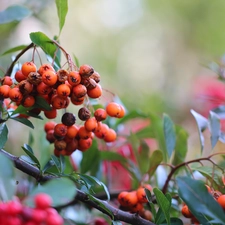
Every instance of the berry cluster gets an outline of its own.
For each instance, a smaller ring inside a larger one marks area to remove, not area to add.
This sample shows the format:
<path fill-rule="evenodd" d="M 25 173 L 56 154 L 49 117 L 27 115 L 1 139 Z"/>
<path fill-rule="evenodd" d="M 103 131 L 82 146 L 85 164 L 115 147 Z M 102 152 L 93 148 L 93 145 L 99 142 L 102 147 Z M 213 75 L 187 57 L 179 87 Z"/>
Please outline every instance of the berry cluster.
<path fill-rule="evenodd" d="M 207 184 L 206 186 L 208 191 L 214 198 L 219 204 L 223 209 L 225 212 L 225 195 L 223 194 L 219 191 L 211 189 Z M 199 222 L 192 213 L 186 204 L 184 203 L 181 209 L 181 212 L 184 217 L 189 218 L 190 218 L 192 223 L 196 225 L 200 224 Z"/>
<path fill-rule="evenodd" d="M 108 116 L 118 118 L 122 118 L 125 114 L 125 110 L 123 106 L 114 102 L 110 102 L 105 108 L 99 108 L 92 112 L 86 107 L 89 103 L 88 98 L 99 98 L 102 94 L 102 89 L 100 83 L 100 76 L 90 65 L 82 65 L 78 70 L 68 70 L 60 69 L 56 72 L 50 64 L 43 64 L 37 69 L 36 65 L 32 62 L 26 62 L 22 64 L 21 70 L 18 70 L 15 74 L 15 83 L 11 77 L 6 76 L 1 80 L 0 93 L 0 99 L 4 99 L 4 102 L 7 109 L 14 109 L 18 106 L 21 105 L 27 109 L 28 113 L 35 113 L 37 116 L 42 110 L 46 118 L 53 119 L 57 117 L 57 111 L 61 109 L 65 109 L 69 106 L 70 102 L 81 107 L 78 112 L 78 117 L 84 123 L 79 126 L 75 126 L 76 117 L 71 113 L 66 113 L 62 116 L 61 123 L 49 122 L 45 123 L 46 138 L 50 143 L 54 143 L 55 148 L 54 153 L 56 156 L 63 155 L 70 155 L 77 149 L 84 151 L 88 149 L 92 145 L 92 141 L 95 136 L 107 142 L 113 142 L 116 138 L 116 132 L 103 122 Z M 37 96 L 45 100 L 50 105 L 50 111 L 39 106 Z M 25 116 L 20 114 L 19 116 Z"/>
<path fill-rule="evenodd" d="M 148 189 L 150 192 L 152 189 L 151 185 L 147 184 L 145 184 L 141 186 L 136 190 L 130 191 L 131 192 L 126 191 L 122 191 L 118 196 L 118 200 L 123 210 L 128 211 L 132 213 L 136 213 L 138 212 L 140 216 L 148 220 L 150 220 L 152 219 L 152 215 L 150 211 L 145 209 L 144 208 L 144 204 L 148 202 L 147 198 L 146 197 L 145 189 Z"/>
<path fill-rule="evenodd" d="M 35 207 L 33 208 L 27 207 L 29 206 L 24 206 L 20 200 L 16 198 L 17 199 L 6 202 L 1 202 L 0 205 L 0 224 L 15 225 L 63 225 L 63 220 L 62 218 L 55 209 L 51 207 L 52 200 L 50 196 L 44 193 L 38 193 L 34 198 L 34 203 Z"/>

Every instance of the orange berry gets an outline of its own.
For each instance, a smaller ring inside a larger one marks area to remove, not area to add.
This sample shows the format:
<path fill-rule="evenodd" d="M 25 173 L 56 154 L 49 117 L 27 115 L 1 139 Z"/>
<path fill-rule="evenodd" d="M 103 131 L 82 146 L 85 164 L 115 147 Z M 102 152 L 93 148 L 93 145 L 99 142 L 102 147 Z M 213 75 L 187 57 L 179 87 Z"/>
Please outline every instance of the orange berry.
<path fill-rule="evenodd" d="M 53 108 L 57 109 L 61 109 L 66 107 L 66 101 L 67 103 L 66 99 L 60 96 L 56 95 L 54 95 L 51 100 L 51 105 L 52 103 Z"/>
<path fill-rule="evenodd" d="M 138 199 L 136 193 L 136 191 L 130 191 L 132 192 L 127 192 L 129 193 L 125 196 L 125 200 L 127 203 L 128 207 L 132 207 L 136 205 L 138 203 Z"/>
<path fill-rule="evenodd" d="M 37 72 L 33 72 L 29 73 L 29 74 L 27 78 L 27 82 L 28 80 L 31 84 L 36 85 L 37 85 L 42 82 L 42 76 Z"/>
<path fill-rule="evenodd" d="M 97 125 L 97 121 L 95 117 L 93 117 L 88 119 L 87 119 L 84 124 L 85 129 L 88 131 L 92 131 L 92 132 L 96 129 Z"/>
<path fill-rule="evenodd" d="M 62 84 L 58 86 L 57 89 L 57 94 L 62 97 L 68 97 L 69 96 L 71 91 L 70 87 L 66 84 Z"/>
<path fill-rule="evenodd" d="M 56 157 L 60 157 L 61 153 L 62 152 L 56 149 L 54 149 L 54 154 Z"/>
<path fill-rule="evenodd" d="M 36 72 L 37 70 L 36 65 L 32 62 L 26 62 L 22 64 L 21 70 L 23 74 L 27 77 L 28 76 L 30 72 Z"/>
<path fill-rule="evenodd" d="M 45 123 L 44 127 L 44 131 L 47 132 L 50 130 L 53 130 L 55 126 L 57 123 L 53 121 L 49 121 Z"/>
<path fill-rule="evenodd" d="M 23 74 L 21 70 L 18 70 L 15 74 L 15 78 L 17 82 L 21 82 L 21 81 L 26 79 L 27 77 Z"/>
<path fill-rule="evenodd" d="M 127 207 L 126 196 L 128 193 L 127 191 L 124 191 L 120 192 L 120 193 L 117 198 L 121 206 Z"/>
<path fill-rule="evenodd" d="M 10 90 L 9 91 L 9 97 L 12 101 L 17 102 L 19 103 L 19 101 L 20 103 L 23 97 L 22 93 L 20 92 L 19 88 L 15 87 Z"/>
<path fill-rule="evenodd" d="M 181 211 L 182 215 L 187 218 L 192 218 L 193 216 L 193 215 L 186 204 L 182 207 Z"/>
<path fill-rule="evenodd" d="M 147 203 L 148 201 L 146 197 L 145 189 L 142 187 L 141 187 L 137 189 L 137 197 L 139 202 L 142 203 Z"/>
<path fill-rule="evenodd" d="M 78 133 L 79 128 L 75 125 L 71 125 L 73 126 L 68 126 L 67 128 L 67 132 L 66 137 L 71 138 L 75 138 Z"/>
<path fill-rule="evenodd" d="M 63 140 L 55 140 L 54 143 L 55 150 L 56 148 L 58 151 L 62 151 L 62 150 L 66 149 L 67 143 Z"/>
<path fill-rule="evenodd" d="M 78 134 L 77 134 L 80 139 L 87 139 L 92 137 L 92 132 L 86 130 L 84 126 L 81 126 L 78 131 Z"/>
<path fill-rule="evenodd" d="M 33 88 L 33 84 L 32 84 L 28 81 L 26 80 L 21 81 L 18 85 L 18 87 L 20 91 L 23 95 L 30 94 L 32 92 Z"/>
<path fill-rule="evenodd" d="M 104 137 L 104 141 L 107 142 L 114 142 L 116 140 L 117 136 L 116 132 L 112 129 L 110 128 L 109 128 L 106 133 Z"/>
<path fill-rule="evenodd" d="M 24 99 L 23 97 L 22 104 L 25 108 L 26 107 L 30 107 L 34 105 L 35 103 L 35 98 L 31 95 L 26 96 Z"/>
<path fill-rule="evenodd" d="M 134 205 L 131 207 L 130 208 L 130 212 L 135 213 L 142 211 L 144 207 L 143 204 L 142 204 L 138 202 L 138 203 Z"/>
<path fill-rule="evenodd" d="M 68 143 L 65 150 L 67 151 L 65 152 L 70 152 L 71 153 L 78 149 L 78 140 L 74 139 L 72 139 L 69 143 L 69 145 Z"/>
<path fill-rule="evenodd" d="M 84 139 L 82 139 L 78 140 L 78 149 L 83 152 L 87 150 L 91 147 L 93 141 L 92 138 L 88 137 L 90 138 Z"/>
<path fill-rule="evenodd" d="M 79 74 L 80 74 L 82 78 L 87 78 L 91 76 L 94 72 L 94 71 L 93 67 L 90 66 L 85 64 L 81 66 L 80 65 Z"/>
<path fill-rule="evenodd" d="M 84 97 L 87 93 L 87 89 L 84 85 L 80 84 L 77 85 L 72 88 L 72 93 L 78 98 Z"/>
<path fill-rule="evenodd" d="M 72 93 L 71 97 L 70 95 L 70 99 L 72 103 L 72 104 L 76 105 L 80 105 L 83 104 L 85 97 L 78 98 Z"/>
<path fill-rule="evenodd" d="M 67 134 L 67 126 L 66 126 L 63 124 L 61 123 L 59 123 L 55 125 L 54 130 L 54 134 L 57 138 L 60 137 L 58 138 L 63 137 Z"/>
<path fill-rule="evenodd" d="M 225 195 L 222 195 L 218 197 L 217 201 L 224 210 L 225 208 Z"/>
<path fill-rule="evenodd" d="M 109 128 L 107 124 L 104 124 L 100 122 L 98 122 L 98 125 L 94 132 L 94 133 L 96 136 L 97 137 L 101 139 L 105 139 L 104 138 L 107 134 Z"/>
<path fill-rule="evenodd" d="M 57 117 L 57 110 L 54 108 L 50 108 L 52 109 L 47 111 L 46 109 L 44 112 L 45 117 L 49 119 L 53 119 Z"/>
<path fill-rule="evenodd" d="M 54 131 L 52 128 L 50 131 L 49 129 L 46 133 L 46 140 L 50 142 L 48 143 L 54 143 L 54 142 L 56 139 L 54 135 Z"/>
<path fill-rule="evenodd" d="M 37 85 L 37 89 L 36 87 L 38 93 L 42 95 L 47 95 L 52 91 L 52 87 L 51 87 L 47 85 L 43 82 L 41 82 Z"/>
<path fill-rule="evenodd" d="M 68 71 L 63 69 L 61 69 L 57 71 L 57 73 L 58 81 L 62 83 L 66 82 L 68 78 Z"/>
<path fill-rule="evenodd" d="M 5 76 L 2 80 L 2 82 L 1 80 L 2 85 L 6 85 L 11 86 L 13 83 L 13 81 L 11 77 L 7 76 Z"/>
<path fill-rule="evenodd" d="M 55 72 L 54 68 L 49 64 L 42 64 L 39 69 L 38 72 L 38 73 L 42 75 L 44 72 L 49 71 L 54 71 Z"/>
<path fill-rule="evenodd" d="M 118 117 L 120 115 L 121 109 L 120 105 L 114 102 L 110 102 L 106 107 L 106 111 L 109 116 L 114 117 Z"/>
<path fill-rule="evenodd" d="M 125 108 L 121 105 L 119 105 L 121 110 L 118 116 L 116 117 L 119 118 L 123 118 L 126 112 L 125 113 Z"/>
<path fill-rule="evenodd" d="M 9 91 L 12 89 L 7 85 L 4 85 L 0 86 L 0 97 L 7 98 L 9 97 Z"/>
<path fill-rule="evenodd" d="M 98 98 L 102 95 L 102 90 L 101 85 L 97 83 L 95 88 L 87 90 L 87 93 L 90 98 L 95 98 L 93 99 Z"/>
<path fill-rule="evenodd" d="M 102 121 L 106 119 L 107 118 L 107 114 L 105 109 L 99 108 L 95 110 L 94 115 L 97 121 Z"/>
<path fill-rule="evenodd" d="M 68 81 L 71 86 L 75 86 L 79 84 L 81 81 L 81 77 L 79 73 L 80 72 L 75 71 L 71 71 L 68 75 L 67 81 Z"/>
<path fill-rule="evenodd" d="M 53 86 L 55 83 L 56 85 L 56 83 L 58 79 L 57 75 L 54 71 L 50 70 L 46 71 L 42 74 L 42 80 L 46 85 Z"/>

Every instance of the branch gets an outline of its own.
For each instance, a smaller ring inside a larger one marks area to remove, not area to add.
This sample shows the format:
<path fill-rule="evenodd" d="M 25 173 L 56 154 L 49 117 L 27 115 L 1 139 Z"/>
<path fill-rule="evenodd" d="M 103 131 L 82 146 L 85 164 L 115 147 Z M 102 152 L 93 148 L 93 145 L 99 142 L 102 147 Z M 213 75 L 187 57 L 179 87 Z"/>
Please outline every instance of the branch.
<path fill-rule="evenodd" d="M 114 216 L 113 220 L 118 220 L 123 221 L 130 224 L 137 225 L 155 225 L 155 224 L 151 222 L 144 219 L 137 214 L 131 214 L 131 213 L 120 210 L 112 206 L 106 201 L 98 199 L 96 199 L 97 201 L 96 202 L 89 199 L 88 195 L 83 192 L 77 189 L 77 193 L 73 201 L 72 201 L 66 205 L 60 207 L 56 207 L 59 209 L 74 204 L 78 201 L 80 201 L 88 205 L 97 209 L 103 213 L 111 217 L 111 214 L 107 211 L 108 209 Z M 26 162 L 22 160 L 18 157 L 11 154 L 0 148 L 0 152 L 6 156 L 14 162 L 16 168 L 29 175 L 33 177 L 39 182 L 43 182 L 47 181 L 51 179 L 59 178 L 59 177 L 51 175 L 43 175 L 39 169 Z M 102 207 L 101 206 L 98 202 L 104 205 L 104 206 L 107 210 L 106 210 Z"/>

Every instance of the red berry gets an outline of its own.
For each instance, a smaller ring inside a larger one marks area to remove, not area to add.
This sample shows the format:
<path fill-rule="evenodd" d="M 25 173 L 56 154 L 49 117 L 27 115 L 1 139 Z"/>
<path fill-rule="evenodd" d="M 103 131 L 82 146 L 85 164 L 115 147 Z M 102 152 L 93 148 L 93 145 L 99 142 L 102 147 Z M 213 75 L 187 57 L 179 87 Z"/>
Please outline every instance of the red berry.
<path fill-rule="evenodd" d="M 41 193 L 37 194 L 34 198 L 34 200 L 36 208 L 41 209 L 46 209 L 50 207 L 52 203 L 52 199 L 48 194 L 44 193 Z"/>

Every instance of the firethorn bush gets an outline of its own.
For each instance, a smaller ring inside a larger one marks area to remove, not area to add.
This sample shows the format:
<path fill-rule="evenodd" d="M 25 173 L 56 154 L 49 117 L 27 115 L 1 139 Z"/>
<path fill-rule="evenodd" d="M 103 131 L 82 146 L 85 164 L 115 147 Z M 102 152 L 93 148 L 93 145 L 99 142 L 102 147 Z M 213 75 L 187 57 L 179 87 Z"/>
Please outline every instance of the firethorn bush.
<path fill-rule="evenodd" d="M 214 105 L 206 111 L 207 118 L 194 110 L 190 112 L 196 122 L 200 145 L 196 156 L 186 154 L 194 149 L 188 149 L 188 132 L 182 127 L 174 123 L 167 114 L 159 115 L 153 113 L 143 114 L 141 110 L 129 111 L 118 96 L 110 90 L 103 89 L 101 81 L 104 77 L 94 66 L 86 63 L 80 65 L 78 59 L 70 54 L 59 41 L 59 36 L 51 38 L 39 31 L 30 33 L 30 44 L 17 46 L 5 51 L 1 56 L 13 54 L 12 61 L 6 66 L 0 81 L 0 206 L 0 224 L 27 225 L 59 225 L 80 224 L 103 225 L 138 224 L 142 225 L 225 224 L 225 203 L 224 150 L 217 150 L 217 145 L 224 145 L 224 132 L 221 125 L 224 118 L 225 107 L 221 104 Z M 13 149 L 8 149 L 9 135 L 13 128 L 10 119 L 16 127 L 18 122 L 31 131 L 27 142 L 23 144 L 20 155 Z M 61 34 L 68 8 L 66 0 L 56 0 L 56 4 L 59 17 L 59 29 Z M 224 66 L 218 63 L 217 72 L 219 80 L 225 81 L 222 73 Z M 36 140 L 38 131 L 43 136 L 43 140 Z M 206 148 L 206 138 L 210 139 L 211 146 Z M 22 60 L 25 53 L 29 55 L 30 59 Z M 47 161 L 41 159 L 42 154 L 46 155 Z"/>

